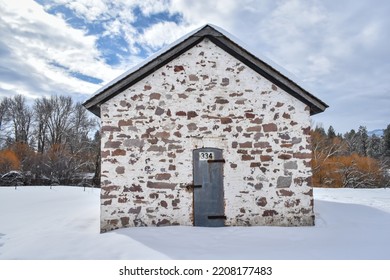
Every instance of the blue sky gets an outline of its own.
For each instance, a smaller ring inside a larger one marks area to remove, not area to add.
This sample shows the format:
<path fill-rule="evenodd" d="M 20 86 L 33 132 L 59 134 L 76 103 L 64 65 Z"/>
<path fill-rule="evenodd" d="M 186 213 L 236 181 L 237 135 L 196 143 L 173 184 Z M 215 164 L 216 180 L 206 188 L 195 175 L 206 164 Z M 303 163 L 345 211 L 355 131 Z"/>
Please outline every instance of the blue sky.
<path fill-rule="evenodd" d="M 390 122 L 390 19 L 390 2 L 383 0 L 362 0 L 358 1 L 350 0 L 287 0 L 213 0 L 168 0 L 164 1 L 140 0 L 127 1 L 123 0 L 81 0 L 77 1 L 61 0 L 45 1 L 20 0 L 10 1 L 0 0 L 0 98 L 21 94 L 32 100 L 36 98 L 58 94 L 70 95 L 78 101 L 84 101 L 102 86 L 163 47 L 189 32 L 207 23 L 215 24 L 228 31 L 262 56 L 266 56 L 297 76 L 312 93 L 330 105 L 329 109 L 313 118 L 315 123 L 322 123 L 325 128 L 332 124 L 339 133 L 364 125 L 370 130 L 386 127 Z"/>

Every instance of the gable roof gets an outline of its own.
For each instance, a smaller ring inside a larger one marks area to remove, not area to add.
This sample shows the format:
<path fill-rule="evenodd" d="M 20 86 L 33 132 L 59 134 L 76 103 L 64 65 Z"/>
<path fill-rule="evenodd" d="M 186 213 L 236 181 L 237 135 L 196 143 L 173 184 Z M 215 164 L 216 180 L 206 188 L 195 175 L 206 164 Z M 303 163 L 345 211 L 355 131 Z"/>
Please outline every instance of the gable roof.
<path fill-rule="evenodd" d="M 293 75 L 268 59 L 263 57 L 256 56 L 243 47 L 243 44 L 238 44 L 238 40 L 230 34 L 217 26 L 207 24 L 189 33 L 173 43 L 162 49 L 158 52 L 99 89 L 94 95 L 83 103 L 86 108 L 96 115 L 100 117 L 100 105 L 149 75 L 157 69 L 176 58 L 200 42 L 205 38 L 207 38 L 222 49 L 285 91 L 310 107 L 310 114 L 313 115 L 324 111 L 329 106 L 296 83 L 297 79 Z"/>

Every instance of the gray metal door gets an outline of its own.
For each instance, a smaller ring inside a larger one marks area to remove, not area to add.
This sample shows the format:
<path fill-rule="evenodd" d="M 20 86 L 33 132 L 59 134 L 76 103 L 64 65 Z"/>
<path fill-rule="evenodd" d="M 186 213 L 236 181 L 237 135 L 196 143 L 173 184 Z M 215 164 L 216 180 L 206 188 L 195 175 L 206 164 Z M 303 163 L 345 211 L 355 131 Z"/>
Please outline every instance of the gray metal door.
<path fill-rule="evenodd" d="M 223 179 L 223 166 L 224 162 L 221 149 L 213 148 L 204 148 L 200 149 L 193 150 L 193 164 L 194 168 L 193 172 L 194 186 L 194 226 L 217 227 L 224 226 L 224 222 L 226 218 L 224 212 L 224 202 Z"/>

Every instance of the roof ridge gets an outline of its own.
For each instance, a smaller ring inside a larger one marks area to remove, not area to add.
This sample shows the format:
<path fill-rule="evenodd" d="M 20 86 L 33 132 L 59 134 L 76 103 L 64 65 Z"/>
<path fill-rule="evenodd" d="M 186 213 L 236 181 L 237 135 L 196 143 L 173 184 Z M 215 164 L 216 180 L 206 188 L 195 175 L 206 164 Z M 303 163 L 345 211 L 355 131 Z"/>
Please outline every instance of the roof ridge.
<path fill-rule="evenodd" d="M 205 37 L 210 38 L 217 45 L 280 87 L 298 99 L 310 106 L 312 115 L 324 111 L 328 106 L 324 102 L 317 98 L 297 83 L 297 79 L 294 75 L 268 58 L 259 56 L 254 52 L 250 51 L 246 44 L 225 30 L 217 26 L 208 23 L 181 37 L 172 43 L 161 49 L 140 63 L 136 65 L 99 89 L 94 95 L 83 103 L 86 108 L 98 116 L 100 115 L 100 110 L 98 107 L 106 100 L 114 96 L 149 74 L 162 65 L 172 60 L 185 51 L 189 49 Z"/>

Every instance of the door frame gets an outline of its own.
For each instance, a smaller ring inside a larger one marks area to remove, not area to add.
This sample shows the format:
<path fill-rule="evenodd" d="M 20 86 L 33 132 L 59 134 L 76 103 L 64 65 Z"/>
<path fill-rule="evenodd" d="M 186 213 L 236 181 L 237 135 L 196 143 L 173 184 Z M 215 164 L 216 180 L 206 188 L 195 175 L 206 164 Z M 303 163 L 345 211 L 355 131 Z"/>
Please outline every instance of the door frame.
<path fill-rule="evenodd" d="M 223 178 L 224 176 L 224 167 L 223 150 L 218 148 L 208 147 L 206 148 L 193 149 L 193 226 L 220 227 L 224 226 L 226 217 L 225 215 L 224 186 Z"/>

